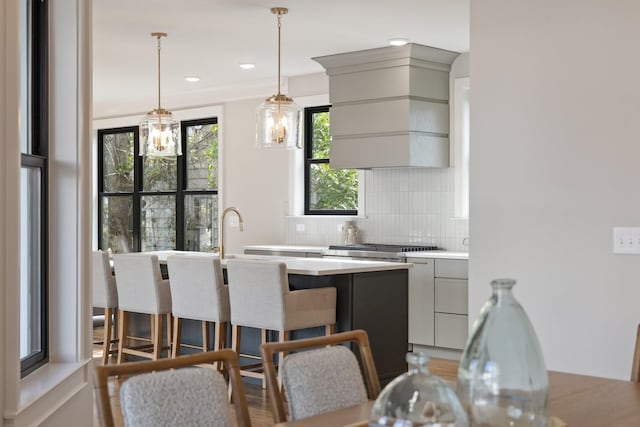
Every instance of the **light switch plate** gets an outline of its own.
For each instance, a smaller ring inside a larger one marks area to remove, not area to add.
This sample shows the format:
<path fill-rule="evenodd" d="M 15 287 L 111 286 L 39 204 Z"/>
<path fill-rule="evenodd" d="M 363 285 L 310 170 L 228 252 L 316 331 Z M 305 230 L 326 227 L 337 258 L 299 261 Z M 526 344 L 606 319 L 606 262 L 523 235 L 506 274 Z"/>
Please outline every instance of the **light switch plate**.
<path fill-rule="evenodd" d="M 618 254 L 640 254 L 640 227 L 613 227 L 613 253 Z"/>

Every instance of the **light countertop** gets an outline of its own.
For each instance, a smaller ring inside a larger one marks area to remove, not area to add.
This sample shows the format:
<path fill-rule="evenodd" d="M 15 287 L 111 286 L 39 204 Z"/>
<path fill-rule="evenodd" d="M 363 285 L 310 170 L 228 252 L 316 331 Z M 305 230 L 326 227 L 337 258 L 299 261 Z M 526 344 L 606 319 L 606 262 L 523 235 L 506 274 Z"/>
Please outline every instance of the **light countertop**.
<path fill-rule="evenodd" d="M 466 252 L 460 252 L 438 251 L 426 251 L 422 252 L 412 252 L 406 253 L 407 258 L 420 258 L 443 259 L 453 259 L 468 260 L 469 254 Z"/>
<path fill-rule="evenodd" d="M 315 246 L 293 245 L 250 245 L 248 246 L 244 246 L 243 249 L 273 251 L 309 253 L 321 253 L 325 250 L 328 250 L 328 246 Z M 435 251 L 425 251 L 423 252 L 410 252 L 406 253 L 406 257 L 421 258 L 444 259 L 456 259 L 467 260 L 469 254 L 465 252 Z"/>
<path fill-rule="evenodd" d="M 395 270 L 399 270 L 411 268 L 413 264 L 407 263 L 356 260 L 339 260 L 333 259 L 311 258 L 285 257 L 262 255 L 228 254 L 222 261 L 223 267 L 228 259 L 244 259 L 275 260 L 285 262 L 287 266 L 288 273 L 293 274 L 316 276 L 357 273 Z M 167 257 L 171 255 L 191 255 L 217 257 L 217 254 L 196 252 L 168 250 L 169 251 L 153 251 L 149 253 L 156 254 L 161 262 L 166 262 Z"/>
<path fill-rule="evenodd" d="M 321 253 L 329 248 L 326 246 L 315 246 L 293 245 L 249 245 L 247 246 L 243 246 L 243 249 L 255 250 L 278 251 L 309 253 Z"/>

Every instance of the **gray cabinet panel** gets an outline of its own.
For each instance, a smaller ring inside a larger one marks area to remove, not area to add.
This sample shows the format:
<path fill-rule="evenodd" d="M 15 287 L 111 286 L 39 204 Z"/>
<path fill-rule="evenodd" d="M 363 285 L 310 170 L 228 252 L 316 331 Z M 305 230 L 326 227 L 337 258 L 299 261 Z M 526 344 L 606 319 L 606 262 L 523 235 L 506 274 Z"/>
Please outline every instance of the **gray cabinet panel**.
<path fill-rule="evenodd" d="M 463 315 L 448 314 L 442 313 L 435 313 L 435 346 L 463 350 L 466 343 L 468 332 L 468 325 L 467 316 Z"/>
<path fill-rule="evenodd" d="M 435 311 L 439 312 L 457 314 L 468 314 L 468 281 L 460 279 L 451 279 L 435 278 Z"/>
<path fill-rule="evenodd" d="M 436 259 L 435 276 L 445 278 L 468 279 L 468 260 Z"/>
<path fill-rule="evenodd" d="M 414 263 L 413 267 L 409 269 L 408 321 L 408 334 L 410 343 L 425 345 L 435 345 L 434 332 L 434 262 L 430 259 L 408 259 L 408 262 Z"/>

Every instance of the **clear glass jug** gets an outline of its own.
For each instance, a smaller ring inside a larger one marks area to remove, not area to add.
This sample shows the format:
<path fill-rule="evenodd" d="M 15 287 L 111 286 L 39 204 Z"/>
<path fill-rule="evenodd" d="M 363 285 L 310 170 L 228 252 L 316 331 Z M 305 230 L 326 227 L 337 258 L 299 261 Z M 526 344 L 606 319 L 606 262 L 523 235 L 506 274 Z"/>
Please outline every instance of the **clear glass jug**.
<path fill-rule="evenodd" d="M 397 427 L 415 427 L 420 426 L 443 427 L 465 427 L 469 425 L 466 413 L 457 397 L 451 388 L 440 378 L 431 374 L 427 367 L 428 357 L 423 353 L 408 353 L 406 359 L 409 365 L 408 372 L 397 377 L 384 388 L 375 402 L 371 415 L 370 427 L 390 426 Z"/>
<path fill-rule="evenodd" d="M 459 367 L 457 386 L 457 394 L 469 415 L 470 425 L 474 427 L 547 427 L 548 377 L 543 357 L 536 334 L 524 310 L 514 297 L 511 291 L 516 281 L 511 279 L 499 279 L 491 282 L 493 294 L 482 309 L 464 350 Z"/>

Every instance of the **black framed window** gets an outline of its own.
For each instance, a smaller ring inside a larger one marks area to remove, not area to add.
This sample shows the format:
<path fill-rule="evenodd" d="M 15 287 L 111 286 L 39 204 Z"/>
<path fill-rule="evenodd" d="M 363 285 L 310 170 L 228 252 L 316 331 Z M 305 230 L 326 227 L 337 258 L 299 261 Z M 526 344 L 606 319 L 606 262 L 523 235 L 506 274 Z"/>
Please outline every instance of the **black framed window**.
<path fill-rule="evenodd" d="M 24 52 L 22 68 L 26 74 L 20 95 L 25 99 L 22 115 L 25 119 L 26 126 L 21 139 L 20 220 L 20 343 L 21 377 L 25 376 L 47 362 L 49 353 L 48 342 L 48 199 L 47 191 L 48 185 L 48 15 L 46 0 L 32 0 L 25 3 L 22 12 L 26 25 Z"/>
<path fill-rule="evenodd" d="M 331 169 L 329 163 L 331 141 L 330 132 L 330 117 L 329 106 L 304 108 L 305 167 L 305 215 L 357 215 L 358 197 L 358 171 L 353 169 Z"/>
<path fill-rule="evenodd" d="M 182 151 L 184 155 L 174 158 L 138 157 L 139 133 L 138 126 L 98 130 L 98 190 L 99 196 L 98 229 L 98 246 L 103 249 L 110 249 L 115 253 L 121 252 L 175 249 L 211 252 L 218 244 L 218 126 L 216 117 L 181 122 Z"/>

